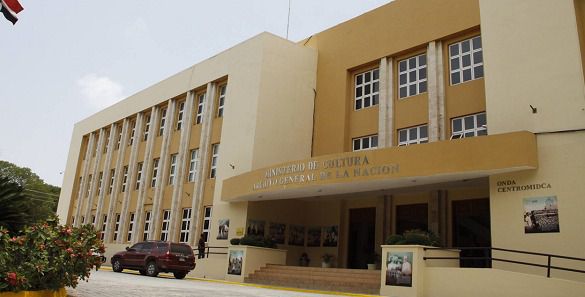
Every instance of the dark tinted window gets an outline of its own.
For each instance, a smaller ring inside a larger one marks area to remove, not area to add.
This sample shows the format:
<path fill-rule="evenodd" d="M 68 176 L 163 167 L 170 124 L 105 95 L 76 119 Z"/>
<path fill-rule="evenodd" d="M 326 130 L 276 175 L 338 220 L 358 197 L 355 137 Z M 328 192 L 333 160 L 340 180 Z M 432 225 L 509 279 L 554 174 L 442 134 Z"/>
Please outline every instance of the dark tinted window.
<path fill-rule="evenodd" d="M 157 250 L 162 253 L 166 253 L 168 250 L 168 243 L 157 243 Z"/>
<path fill-rule="evenodd" d="M 192 251 L 191 247 L 186 245 L 182 245 L 172 244 L 171 247 L 171 252 L 174 253 L 179 253 L 183 255 L 192 255 Z"/>
<path fill-rule="evenodd" d="M 135 249 L 137 251 L 141 251 L 143 249 L 144 245 L 143 243 L 138 243 L 134 245 L 131 248 L 131 249 Z"/>
<path fill-rule="evenodd" d="M 153 249 L 154 245 L 154 243 L 146 242 L 146 244 L 145 242 L 142 250 L 145 251 L 149 251 Z"/>

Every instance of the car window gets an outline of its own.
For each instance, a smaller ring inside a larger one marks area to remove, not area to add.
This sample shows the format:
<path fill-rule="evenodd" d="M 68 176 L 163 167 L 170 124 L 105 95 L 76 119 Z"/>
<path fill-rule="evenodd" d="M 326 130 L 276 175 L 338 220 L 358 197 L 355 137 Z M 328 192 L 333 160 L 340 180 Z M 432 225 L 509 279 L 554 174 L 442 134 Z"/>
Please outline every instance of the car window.
<path fill-rule="evenodd" d="M 130 248 L 133 249 L 137 251 L 141 251 L 143 249 L 144 245 L 143 243 L 138 243 L 134 245 Z"/>
<path fill-rule="evenodd" d="M 161 253 L 166 253 L 166 252 L 168 249 L 168 243 L 158 243 L 157 246 L 158 251 Z"/>
<path fill-rule="evenodd" d="M 192 255 L 192 250 L 190 246 L 184 245 L 175 244 L 171 244 L 171 252 L 174 253 L 179 253 L 183 255 Z"/>
<path fill-rule="evenodd" d="M 142 251 L 151 251 L 153 249 L 154 245 L 154 243 L 146 242 L 148 243 L 144 243 L 144 245 Z"/>

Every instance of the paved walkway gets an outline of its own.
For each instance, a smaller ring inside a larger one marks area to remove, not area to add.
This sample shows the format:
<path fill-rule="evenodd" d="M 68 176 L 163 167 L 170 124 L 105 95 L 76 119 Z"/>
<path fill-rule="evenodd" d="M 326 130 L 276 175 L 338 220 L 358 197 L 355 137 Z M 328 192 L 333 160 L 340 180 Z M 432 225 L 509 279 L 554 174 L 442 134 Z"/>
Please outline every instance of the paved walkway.
<path fill-rule="evenodd" d="M 263 288 L 255 286 L 213 281 L 190 279 L 177 280 L 166 274 L 161 274 L 156 278 L 138 275 L 136 272 L 126 270 L 122 273 L 116 273 L 110 270 L 101 270 L 92 272 L 88 282 L 81 282 L 75 289 L 69 288 L 67 290 L 69 297 L 92 297 L 96 296 L 109 297 L 125 297 L 138 296 L 143 297 L 158 296 L 173 297 L 171 296 L 192 297 L 225 297 L 229 296 L 246 297 L 319 297 L 344 296 L 359 296 L 357 295 L 334 295 L 326 292 L 316 293 L 310 293 L 304 292 Z"/>

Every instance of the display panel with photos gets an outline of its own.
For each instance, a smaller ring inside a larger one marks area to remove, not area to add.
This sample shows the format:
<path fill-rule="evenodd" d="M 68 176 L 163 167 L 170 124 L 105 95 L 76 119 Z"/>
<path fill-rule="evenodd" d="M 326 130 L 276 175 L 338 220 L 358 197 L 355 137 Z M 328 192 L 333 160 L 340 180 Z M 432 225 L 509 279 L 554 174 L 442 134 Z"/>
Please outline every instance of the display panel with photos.
<path fill-rule="evenodd" d="M 309 227 L 307 230 L 307 246 L 310 247 L 320 247 L 321 245 L 321 227 Z"/>
<path fill-rule="evenodd" d="M 266 222 L 262 220 L 255 220 L 249 219 L 247 223 L 246 234 L 246 235 L 253 236 L 259 236 L 264 237 L 265 235 L 265 228 Z"/>
<path fill-rule="evenodd" d="M 387 255 L 386 265 L 387 265 L 385 285 L 394 286 L 412 287 L 412 272 L 413 256 L 413 252 L 388 252 Z"/>
<path fill-rule="evenodd" d="M 218 222 L 218 232 L 217 239 L 220 240 L 227 240 L 229 232 L 229 219 L 220 219 Z"/>
<path fill-rule="evenodd" d="M 239 250 L 236 251 L 232 250 L 229 254 L 228 265 L 228 269 L 227 273 L 233 275 L 241 275 L 242 270 L 243 256 L 243 251 Z"/>
<path fill-rule="evenodd" d="M 284 244 L 285 242 L 285 238 L 286 224 L 276 223 L 270 222 L 269 225 L 269 238 L 278 244 Z"/>
<path fill-rule="evenodd" d="M 300 246 L 304 246 L 305 234 L 305 226 L 291 225 L 289 229 L 289 234 L 288 243 L 289 245 Z"/>
<path fill-rule="evenodd" d="M 558 208 L 558 201 L 556 196 L 548 196 L 544 197 L 538 197 L 526 198 L 523 200 L 524 212 L 523 216 L 525 233 L 543 233 L 560 232 Z"/>

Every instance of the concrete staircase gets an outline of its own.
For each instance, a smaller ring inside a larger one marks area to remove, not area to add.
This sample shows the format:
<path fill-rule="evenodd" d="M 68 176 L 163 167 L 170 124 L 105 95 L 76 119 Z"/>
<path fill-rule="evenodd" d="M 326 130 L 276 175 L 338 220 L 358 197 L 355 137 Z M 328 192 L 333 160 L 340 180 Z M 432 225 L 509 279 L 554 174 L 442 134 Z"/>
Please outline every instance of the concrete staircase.
<path fill-rule="evenodd" d="M 249 283 L 307 289 L 355 293 L 370 294 L 378 295 L 380 290 L 381 276 L 380 270 L 369 270 L 349 269 L 288 266 L 269 264 L 245 278 L 244 282 Z"/>

